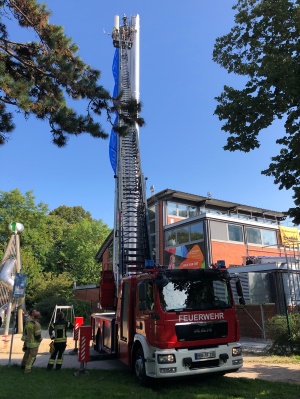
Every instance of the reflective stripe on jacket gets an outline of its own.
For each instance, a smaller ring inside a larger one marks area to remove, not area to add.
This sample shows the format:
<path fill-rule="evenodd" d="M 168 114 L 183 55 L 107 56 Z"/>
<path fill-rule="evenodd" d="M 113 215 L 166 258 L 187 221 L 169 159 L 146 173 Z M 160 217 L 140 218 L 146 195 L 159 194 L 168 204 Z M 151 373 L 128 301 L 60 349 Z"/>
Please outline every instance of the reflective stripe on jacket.
<path fill-rule="evenodd" d="M 66 342 L 67 340 L 67 329 L 72 329 L 74 328 L 73 324 L 68 321 L 64 319 L 60 319 L 53 323 L 51 324 L 49 329 L 49 333 L 50 337 L 54 337 L 54 341 L 55 343 L 59 343 Z"/>
<path fill-rule="evenodd" d="M 22 341 L 26 341 L 26 337 L 27 333 L 26 327 L 27 325 L 32 319 L 29 315 L 25 323 L 22 336 L 21 339 Z"/>
<path fill-rule="evenodd" d="M 28 323 L 27 321 L 22 338 L 23 341 L 24 339 L 25 345 L 29 348 L 35 348 L 39 346 L 41 341 L 42 341 L 41 334 L 41 326 L 39 322 L 31 319 Z"/>

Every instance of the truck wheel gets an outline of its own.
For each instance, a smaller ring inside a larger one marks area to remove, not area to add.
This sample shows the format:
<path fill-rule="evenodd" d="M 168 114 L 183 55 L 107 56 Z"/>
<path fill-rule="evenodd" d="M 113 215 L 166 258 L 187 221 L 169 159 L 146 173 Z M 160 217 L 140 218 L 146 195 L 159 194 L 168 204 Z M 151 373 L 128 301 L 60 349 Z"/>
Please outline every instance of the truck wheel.
<path fill-rule="evenodd" d="M 147 384 L 149 380 L 147 376 L 146 377 L 145 366 L 145 360 L 143 350 L 142 348 L 138 348 L 135 354 L 134 369 L 135 367 L 135 374 L 138 381 L 141 385 L 147 385 Z"/>

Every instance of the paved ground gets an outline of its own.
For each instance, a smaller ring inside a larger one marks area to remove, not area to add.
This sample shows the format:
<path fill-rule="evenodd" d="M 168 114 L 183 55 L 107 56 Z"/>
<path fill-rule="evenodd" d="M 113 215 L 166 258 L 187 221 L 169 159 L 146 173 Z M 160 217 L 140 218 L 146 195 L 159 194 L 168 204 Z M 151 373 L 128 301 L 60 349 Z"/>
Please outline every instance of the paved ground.
<path fill-rule="evenodd" d="M 253 379 L 258 379 L 281 382 L 285 382 L 297 384 L 300 384 L 300 365 L 290 364 L 276 364 L 268 363 L 266 359 L 260 357 L 254 358 L 250 358 L 244 357 L 244 365 L 238 372 L 226 375 L 235 378 L 243 377 Z"/>
<path fill-rule="evenodd" d="M 78 361 L 78 355 L 74 354 L 75 342 L 71 336 L 67 339 L 67 346 L 64 357 L 63 364 L 63 368 L 81 369 L 83 367 L 86 369 L 126 369 L 126 366 L 118 360 L 90 361 L 83 364 Z M 21 339 L 21 334 L 17 334 L 5 336 L 4 337 L 2 329 L 0 329 L 0 365 L 11 365 L 16 364 L 20 365 L 23 355 L 22 346 L 23 348 L 23 342 Z M 39 352 L 35 362 L 34 367 L 46 367 L 50 356 L 49 351 L 49 345 L 51 341 L 48 335 L 47 331 L 42 331 L 43 340 L 39 348 Z M 98 354 L 91 347 L 90 354 L 93 355 Z"/>
<path fill-rule="evenodd" d="M 246 340 L 241 342 L 245 350 L 244 365 L 238 372 L 226 375 L 233 378 L 245 377 L 246 378 L 295 383 L 300 385 L 300 365 L 286 364 L 272 364 L 269 357 L 262 357 L 261 353 L 270 343 L 263 341 Z M 69 337 L 63 363 L 63 368 L 75 369 L 79 370 L 83 368 L 86 370 L 93 369 L 102 369 L 106 370 L 113 369 L 127 369 L 127 366 L 117 360 L 102 360 L 90 361 L 83 364 L 78 361 L 78 356 L 73 354 L 75 345 L 72 337 Z M 23 343 L 21 340 L 21 334 L 3 336 L 3 329 L 0 329 L 0 365 L 12 365 L 16 364 L 20 365 L 23 355 L 22 349 Z M 43 331 L 43 340 L 40 346 L 39 354 L 35 363 L 34 367 L 46 367 L 49 359 L 49 345 L 50 341 L 46 331 Z M 96 354 L 91 347 L 91 355 Z"/>

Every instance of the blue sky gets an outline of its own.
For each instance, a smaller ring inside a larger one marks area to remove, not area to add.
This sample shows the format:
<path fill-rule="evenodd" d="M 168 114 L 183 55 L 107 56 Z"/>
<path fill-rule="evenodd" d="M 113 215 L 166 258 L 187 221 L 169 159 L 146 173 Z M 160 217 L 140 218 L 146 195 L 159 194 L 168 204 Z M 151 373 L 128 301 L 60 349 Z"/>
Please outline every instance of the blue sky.
<path fill-rule="evenodd" d="M 271 156 L 277 155 L 279 148 L 274 141 L 284 133 L 282 122 L 277 122 L 261 134 L 261 148 L 248 154 L 238 152 L 232 153 L 223 151 L 227 136 L 221 129 L 222 123 L 213 114 L 217 104 L 214 98 L 220 94 L 225 84 L 239 88 L 243 88 L 243 78 L 229 74 L 212 61 L 213 46 L 216 38 L 229 32 L 234 23 L 233 0 L 186 0 L 128 0 L 79 0 L 65 1 L 47 0 L 47 5 L 53 14 L 49 22 L 64 26 L 65 32 L 79 47 L 78 53 L 85 62 L 101 71 L 101 85 L 113 91 L 113 79 L 111 71 L 114 50 L 109 34 L 113 27 L 114 15 L 140 15 L 141 32 L 140 37 L 140 93 L 146 125 L 140 132 L 142 169 L 147 179 L 147 196 L 150 196 L 150 186 L 154 185 L 156 192 L 168 188 L 204 196 L 209 192 L 215 198 L 283 212 L 293 205 L 292 192 L 284 190 L 279 191 L 272 178 L 262 176 L 260 172 L 268 167 Z M 51 210 L 61 205 L 72 206 L 80 205 L 96 219 L 101 219 L 113 228 L 114 180 L 108 153 L 109 140 L 94 139 L 86 135 L 70 138 L 66 147 L 59 149 L 52 144 L 49 125 L 32 117 L 26 120 L 19 114 L 15 114 L 16 129 L 7 145 L 0 147 L 0 191 L 9 191 L 18 187 L 23 194 L 32 189 L 37 202 L 42 201 L 47 204 Z M 75 108 L 84 109 L 86 104 L 79 103 Z M 110 128 L 103 119 L 102 123 L 109 133 Z"/>

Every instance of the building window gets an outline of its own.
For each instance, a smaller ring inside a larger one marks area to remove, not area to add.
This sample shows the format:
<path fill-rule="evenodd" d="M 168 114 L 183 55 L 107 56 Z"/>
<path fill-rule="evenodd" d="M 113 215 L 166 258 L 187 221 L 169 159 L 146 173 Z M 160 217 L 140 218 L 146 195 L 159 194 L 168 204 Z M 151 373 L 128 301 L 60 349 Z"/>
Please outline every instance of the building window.
<path fill-rule="evenodd" d="M 234 218 L 238 218 L 238 214 L 237 211 L 230 211 L 229 214 L 230 217 Z"/>
<path fill-rule="evenodd" d="M 171 229 L 173 230 L 167 230 L 165 233 L 165 245 L 168 247 L 175 246 L 176 244 L 176 229 Z"/>
<path fill-rule="evenodd" d="M 197 207 L 194 206 L 190 206 L 188 207 L 189 217 L 193 217 L 197 215 Z"/>
<path fill-rule="evenodd" d="M 240 213 L 238 213 L 238 218 L 246 220 L 250 220 L 251 219 L 251 215 Z"/>
<path fill-rule="evenodd" d="M 189 242 L 189 230 L 188 226 L 184 226 L 186 227 L 182 227 L 177 230 L 177 242 L 178 244 L 187 243 Z"/>
<path fill-rule="evenodd" d="M 262 237 L 263 245 L 268 246 L 277 245 L 277 236 L 276 231 L 272 230 L 266 230 L 262 229 L 261 231 L 262 233 Z"/>
<path fill-rule="evenodd" d="M 155 206 L 153 206 L 149 208 L 148 211 L 148 216 L 150 221 L 153 220 L 155 220 Z"/>
<path fill-rule="evenodd" d="M 187 218 L 188 216 L 188 207 L 187 205 L 179 204 L 178 205 L 178 214 L 180 217 Z"/>
<path fill-rule="evenodd" d="M 243 242 L 243 233 L 242 226 L 228 224 L 228 232 L 229 240 L 232 241 Z"/>
<path fill-rule="evenodd" d="M 203 232 L 203 223 L 201 222 L 199 223 L 195 223 L 190 225 L 190 241 L 202 240 L 204 239 Z"/>
<path fill-rule="evenodd" d="M 177 204 L 172 202 L 168 202 L 168 215 L 177 216 Z"/>
<path fill-rule="evenodd" d="M 154 260 L 156 257 L 156 249 L 155 236 L 151 236 L 150 238 L 152 247 L 152 252 Z"/>
<path fill-rule="evenodd" d="M 256 228 L 251 228 L 249 227 L 246 229 L 247 233 L 247 242 L 251 244 L 257 244 L 261 245 L 262 244 L 261 235 L 260 229 Z"/>
<path fill-rule="evenodd" d="M 195 241 L 204 241 L 203 225 L 203 221 L 195 223 L 179 227 L 175 229 L 167 230 L 165 232 L 165 246 L 170 247 L 178 245 Z"/>
<path fill-rule="evenodd" d="M 155 220 L 153 220 L 149 222 L 150 228 L 150 235 L 156 234 L 155 233 Z"/>
<path fill-rule="evenodd" d="M 148 214 L 150 229 L 150 238 L 152 246 L 152 254 L 154 257 L 155 258 L 156 247 L 155 242 L 155 231 L 156 221 L 155 223 L 156 216 L 155 209 L 155 205 L 148 209 Z"/>
<path fill-rule="evenodd" d="M 198 214 L 196 206 L 191 206 L 179 203 L 172 202 L 168 202 L 167 205 L 167 215 L 170 216 L 174 216 L 180 218 L 187 218 L 196 216 Z"/>

